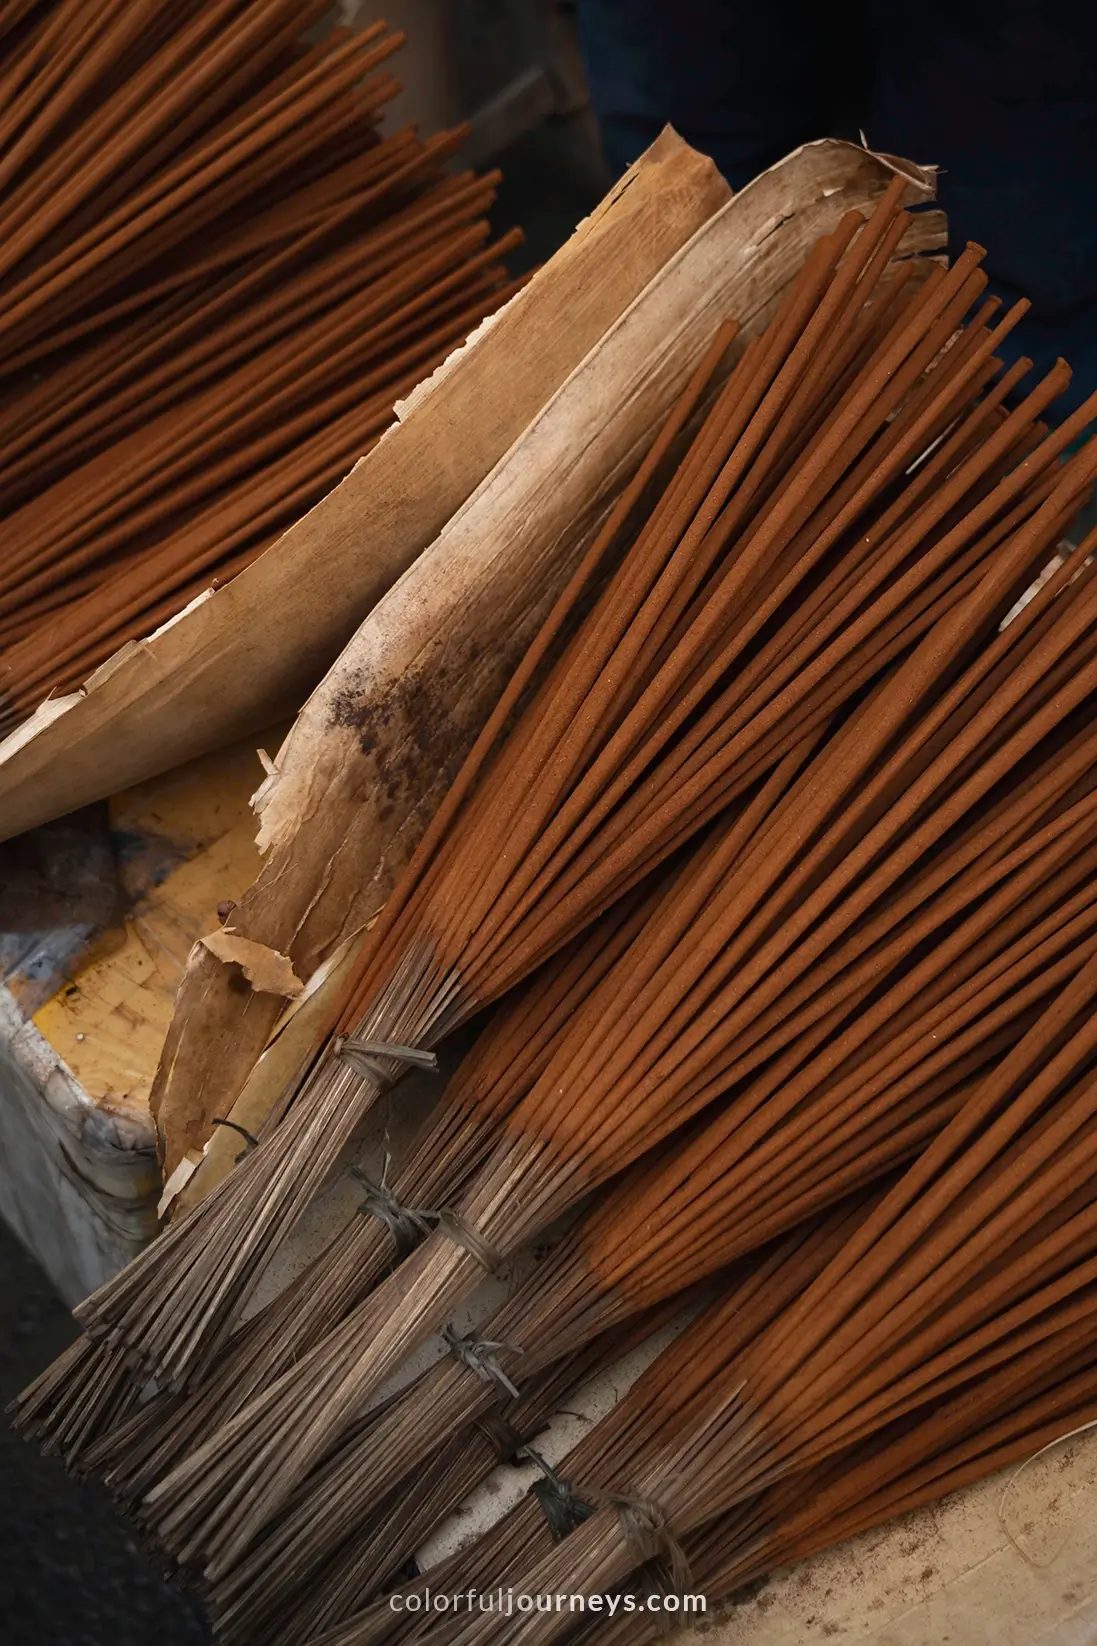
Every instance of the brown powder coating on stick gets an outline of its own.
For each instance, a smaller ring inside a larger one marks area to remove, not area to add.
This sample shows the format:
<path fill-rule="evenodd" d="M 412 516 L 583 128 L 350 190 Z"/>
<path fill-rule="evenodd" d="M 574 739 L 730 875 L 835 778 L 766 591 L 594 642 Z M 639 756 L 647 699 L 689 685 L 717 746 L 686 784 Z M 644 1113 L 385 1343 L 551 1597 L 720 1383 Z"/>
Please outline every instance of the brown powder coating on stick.
<path fill-rule="evenodd" d="M 338 28 L 312 47 L 297 42 L 327 8 L 320 0 L 184 0 L 174 7 L 61 0 L 41 8 L 38 27 L 0 38 L 0 73 L 8 73 L 0 167 L 0 372 L 6 388 L 0 412 L 0 507 L 7 517 L 0 580 L 0 734 L 20 724 L 48 695 L 75 690 L 122 645 L 147 635 L 204 590 L 231 580 L 337 483 L 390 425 L 394 406 L 516 288 L 503 267 L 518 231 L 492 243 L 486 218 L 499 176 L 445 175 L 461 131 L 421 140 L 409 129 L 382 139 L 377 122 L 399 85 L 382 67 L 403 42 L 381 22 L 358 31 Z"/>

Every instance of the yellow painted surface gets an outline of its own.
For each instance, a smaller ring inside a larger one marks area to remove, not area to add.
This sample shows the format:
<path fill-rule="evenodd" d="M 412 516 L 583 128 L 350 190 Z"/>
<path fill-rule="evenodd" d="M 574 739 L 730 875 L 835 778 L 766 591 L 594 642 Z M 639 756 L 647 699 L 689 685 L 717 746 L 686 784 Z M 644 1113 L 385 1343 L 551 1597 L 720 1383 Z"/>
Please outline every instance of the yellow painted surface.
<path fill-rule="evenodd" d="M 247 801 L 264 777 L 256 746 L 278 747 L 280 729 L 270 734 L 204 757 L 123 793 L 111 800 L 111 829 L 122 832 L 121 873 L 128 911 L 123 927 L 103 942 L 68 984 L 36 1014 L 35 1022 L 94 1101 L 146 1103 L 170 1020 L 174 997 L 191 945 L 221 924 L 217 905 L 238 899 L 253 881 L 261 863 L 254 842 L 256 823 Z"/>

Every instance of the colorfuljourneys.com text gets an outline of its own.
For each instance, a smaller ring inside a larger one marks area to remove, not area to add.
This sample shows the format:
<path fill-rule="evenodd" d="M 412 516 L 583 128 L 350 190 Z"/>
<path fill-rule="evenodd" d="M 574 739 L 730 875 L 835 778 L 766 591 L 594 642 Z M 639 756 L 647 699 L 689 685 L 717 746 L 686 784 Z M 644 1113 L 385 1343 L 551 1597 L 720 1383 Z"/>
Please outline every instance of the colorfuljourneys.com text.
<path fill-rule="evenodd" d="M 422 1593 L 394 1594 L 389 1597 L 390 1608 L 395 1611 L 444 1613 L 466 1611 L 496 1612 L 504 1616 L 536 1612 L 562 1612 L 599 1614 L 613 1617 L 619 1611 L 700 1615 L 706 1611 L 706 1600 L 703 1595 L 667 1593 L 646 1596 L 593 1594 L 530 1594 L 502 1588 L 485 1593 L 472 1589 L 460 1593 L 434 1592 L 428 1588 Z"/>

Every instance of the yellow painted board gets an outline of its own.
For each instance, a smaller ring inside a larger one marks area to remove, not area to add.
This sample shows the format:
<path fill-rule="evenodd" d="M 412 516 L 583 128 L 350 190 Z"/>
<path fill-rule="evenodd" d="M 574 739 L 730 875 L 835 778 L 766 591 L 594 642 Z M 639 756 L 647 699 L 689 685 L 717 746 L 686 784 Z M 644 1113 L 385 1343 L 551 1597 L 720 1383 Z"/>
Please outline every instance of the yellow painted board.
<path fill-rule="evenodd" d="M 110 801 L 111 834 L 117 844 L 126 909 L 123 924 L 107 935 L 72 978 L 34 1017 L 35 1025 L 62 1058 L 93 1102 L 111 1106 L 146 1105 L 187 956 L 195 941 L 222 924 L 219 908 L 240 898 L 259 872 L 260 858 L 254 842 L 256 823 L 248 801 L 264 776 L 255 748 L 265 739 L 255 738 L 203 757 L 122 793 Z M 267 740 L 275 748 L 284 731 L 275 727 Z"/>

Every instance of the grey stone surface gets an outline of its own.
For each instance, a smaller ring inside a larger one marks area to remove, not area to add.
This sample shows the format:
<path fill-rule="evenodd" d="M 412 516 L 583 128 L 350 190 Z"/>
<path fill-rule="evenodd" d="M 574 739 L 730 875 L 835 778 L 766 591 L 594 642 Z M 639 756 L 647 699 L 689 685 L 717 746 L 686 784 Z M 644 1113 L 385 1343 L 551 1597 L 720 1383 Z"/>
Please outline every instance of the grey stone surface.
<path fill-rule="evenodd" d="M 0 1432 L 0 1638 L 6 1646 L 201 1646 L 211 1638 L 199 1606 L 164 1582 L 103 1490 L 73 1482 L 56 1459 L 46 1459 L 12 1432 L 5 1417 Z M 0 1402 L 5 1406 L 75 1335 L 75 1324 L 45 1277 L 8 1229 L 0 1222 Z"/>

